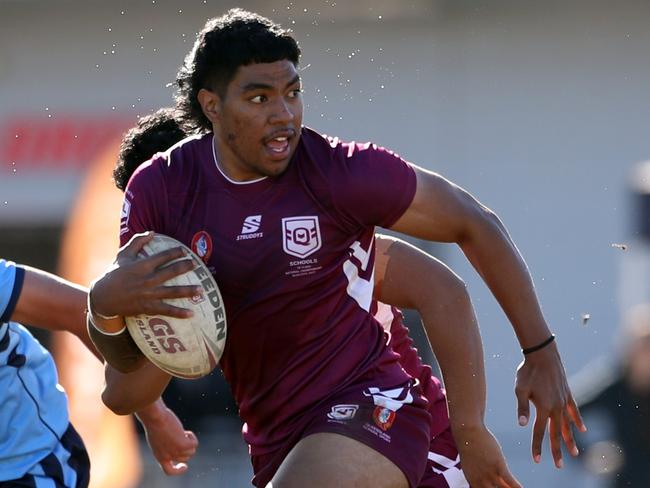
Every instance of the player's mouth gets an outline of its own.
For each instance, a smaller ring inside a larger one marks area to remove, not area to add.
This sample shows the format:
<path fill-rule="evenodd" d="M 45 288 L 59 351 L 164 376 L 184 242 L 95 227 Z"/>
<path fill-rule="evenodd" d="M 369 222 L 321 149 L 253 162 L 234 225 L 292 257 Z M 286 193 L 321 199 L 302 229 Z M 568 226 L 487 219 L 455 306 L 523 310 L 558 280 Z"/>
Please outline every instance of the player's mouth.
<path fill-rule="evenodd" d="M 284 130 L 274 133 L 271 137 L 264 139 L 264 146 L 271 159 L 276 160 L 283 160 L 288 158 L 291 152 L 291 141 L 295 136 L 295 130 Z"/>

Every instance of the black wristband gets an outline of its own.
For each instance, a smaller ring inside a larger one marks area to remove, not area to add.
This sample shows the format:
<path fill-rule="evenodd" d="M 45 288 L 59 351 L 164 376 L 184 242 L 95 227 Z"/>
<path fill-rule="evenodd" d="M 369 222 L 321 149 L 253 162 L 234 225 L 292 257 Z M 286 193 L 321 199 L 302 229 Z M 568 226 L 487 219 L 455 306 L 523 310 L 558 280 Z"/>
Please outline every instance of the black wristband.
<path fill-rule="evenodd" d="M 522 354 L 527 355 L 534 352 L 539 350 L 547 346 L 555 340 L 555 335 L 551 333 L 551 336 L 541 343 L 537 345 L 528 348 L 522 349 Z"/>
<path fill-rule="evenodd" d="M 92 321 L 91 315 L 87 313 L 87 325 L 88 333 L 92 342 L 108 363 L 121 373 L 129 373 L 138 369 L 142 364 L 144 356 L 131 337 L 126 327 L 118 333 L 111 335 L 103 333 L 96 327 Z"/>

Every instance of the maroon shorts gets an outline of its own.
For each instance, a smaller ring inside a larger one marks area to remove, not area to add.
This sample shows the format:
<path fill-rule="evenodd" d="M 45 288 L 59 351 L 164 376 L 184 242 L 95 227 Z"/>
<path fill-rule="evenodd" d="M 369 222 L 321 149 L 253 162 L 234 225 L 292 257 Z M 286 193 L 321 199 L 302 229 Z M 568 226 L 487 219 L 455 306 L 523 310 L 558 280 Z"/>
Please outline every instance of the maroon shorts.
<path fill-rule="evenodd" d="M 408 481 L 411 488 L 418 487 L 427 463 L 427 455 L 430 444 L 430 416 L 426 409 L 427 404 L 418 385 L 413 387 L 410 381 L 404 384 L 389 388 L 377 388 L 370 382 L 360 383 L 349 386 L 315 407 L 305 414 L 300 425 L 282 447 L 272 452 L 252 456 L 254 474 L 253 483 L 256 487 L 264 488 L 270 481 L 282 462 L 291 450 L 301 439 L 316 433 L 336 433 L 354 439 L 367 445 L 383 455 L 401 469 Z"/>
<path fill-rule="evenodd" d="M 462 470 L 458 450 L 449 426 L 448 428 L 432 439 L 430 444 L 427 462 L 424 474 L 417 488 L 470 488 Z"/>

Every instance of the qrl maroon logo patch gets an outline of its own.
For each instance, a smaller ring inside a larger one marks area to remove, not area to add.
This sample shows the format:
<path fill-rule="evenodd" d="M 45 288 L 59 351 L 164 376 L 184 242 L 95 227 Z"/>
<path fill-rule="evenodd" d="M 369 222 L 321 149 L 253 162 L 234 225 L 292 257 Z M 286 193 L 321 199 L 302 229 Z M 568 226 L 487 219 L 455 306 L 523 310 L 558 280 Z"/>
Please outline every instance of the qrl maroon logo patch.
<path fill-rule="evenodd" d="M 396 416 L 396 412 L 384 407 L 377 406 L 373 413 L 373 419 L 376 425 L 382 429 L 383 431 L 387 431 L 392 425 L 394 421 Z"/>
<path fill-rule="evenodd" d="M 198 231 L 193 237 L 191 243 L 191 248 L 201 259 L 205 263 L 207 263 L 211 255 L 213 247 L 212 241 L 210 235 L 205 231 Z"/>
<path fill-rule="evenodd" d="M 304 258 L 312 254 L 320 249 L 322 244 L 318 216 L 305 216 L 301 217 L 282 218 L 283 236 L 283 249 L 288 254 L 300 258 Z"/>

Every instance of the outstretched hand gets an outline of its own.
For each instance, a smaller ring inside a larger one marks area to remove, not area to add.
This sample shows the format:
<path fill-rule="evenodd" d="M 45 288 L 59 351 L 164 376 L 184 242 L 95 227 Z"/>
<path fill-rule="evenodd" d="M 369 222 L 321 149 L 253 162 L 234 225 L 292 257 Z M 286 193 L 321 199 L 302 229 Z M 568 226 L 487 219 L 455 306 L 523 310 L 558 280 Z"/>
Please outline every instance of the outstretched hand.
<path fill-rule="evenodd" d="M 452 430 L 460 455 L 462 469 L 466 479 L 472 488 L 522 488 L 522 486 L 510 472 L 498 442 L 485 426 L 471 428 L 457 428 Z"/>
<path fill-rule="evenodd" d="M 556 344 L 553 343 L 543 349 L 534 352 L 527 355 L 519 366 L 517 371 L 515 389 L 518 406 L 517 412 L 519 425 L 524 426 L 528 424 L 530 416 L 530 401 L 534 404 L 536 411 L 532 437 L 532 454 L 534 462 L 539 463 L 541 459 L 541 444 L 548 424 L 550 446 L 555 465 L 559 468 L 563 467 L 561 445 L 563 440 L 571 456 L 578 456 L 578 451 L 571 427 L 571 422 L 582 432 L 586 431 L 581 415 L 570 390 Z"/>
<path fill-rule="evenodd" d="M 198 440 L 193 432 L 185 430 L 182 424 L 174 412 L 165 406 L 162 406 L 154 418 L 139 413 L 138 417 L 145 431 L 147 441 L 154 456 L 166 475 L 179 475 L 185 473 L 188 469 L 188 461 L 195 455 L 198 445 Z"/>
<path fill-rule="evenodd" d="M 163 315 L 179 318 L 188 318 L 193 313 L 189 310 L 174 306 L 163 300 L 167 299 L 190 297 L 200 294 L 200 288 L 196 286 L 164 286 L 167 280 L 192 270 L 194 266 L 192 260 L 181 247 L 170 249 L 145 258 L 138 258 L 138 254 L 153 237 L 153 232 L 134 235 L 130 241 L 119 250 L 114 265 L 92 284 L 91 291 L 91 304 L 93 311 L 108 316 L 131 316 L 140 314 Z"/>

